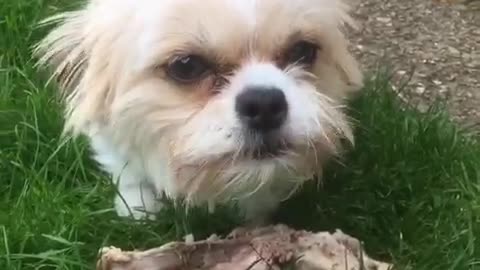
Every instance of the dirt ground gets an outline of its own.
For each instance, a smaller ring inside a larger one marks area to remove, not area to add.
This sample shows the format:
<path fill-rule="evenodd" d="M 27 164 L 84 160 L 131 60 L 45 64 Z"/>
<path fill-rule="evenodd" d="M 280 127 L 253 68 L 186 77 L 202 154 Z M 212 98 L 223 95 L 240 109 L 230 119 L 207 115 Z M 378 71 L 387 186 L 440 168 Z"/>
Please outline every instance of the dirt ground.
<path fill-rule="evenodd" d="M 390 64 L 397 75 L 395 80 L 398 87 L 400 78 L 404 78 L 414 69 L 413 77 L 405 89 L 399 94 L 401 98 L 417 106 L 419 110 L 425 111 L 433 101 L 439 99 L 446 102 L 448 108 L 453 118 L 462 125 L 480 131 L 480 0 L 471 0 L 464 2 L 449 0 L 350 0 L 353 7 L 353 14 L 359 25 L 359 29 L 351 33 L 353 49 L 366 71 L 373 70 L 379 65 Z"/>

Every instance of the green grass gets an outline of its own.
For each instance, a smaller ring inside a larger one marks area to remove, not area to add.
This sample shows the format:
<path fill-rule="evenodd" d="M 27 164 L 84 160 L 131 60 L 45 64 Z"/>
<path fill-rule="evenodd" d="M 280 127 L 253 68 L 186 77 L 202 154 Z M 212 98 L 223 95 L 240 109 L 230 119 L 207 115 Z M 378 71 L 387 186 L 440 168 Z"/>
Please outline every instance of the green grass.
<path fill-rule="evenodd" d="M 193 233 L 198 238 L 214 233 L 226 233 L 240 222 L 233 212 L 225 209 L 211 217 L 202 208 L 187 215 L 171 207 L 163 212 L 159 221 L 142 224 L 116 217 L 111 208 L 111 202 L 114 191 L 108 180 L 89 158 L 88 146 L 81 140 L 64 143 L 59 137 L 62 126 L 60 106 L 54 98 L 55 88 L 45 85 L 45 74 L 40 74 L 33 67 L 30 48 L 46 31 L 33 28 L 39 20 L 57 11 L 57 7 L 67 8 L 64 0 L 4 0 L 0 6 L 0 269 L 92 269 L 98 248 L 105 245 L 113 245 L 128 249 L 153 247 L 171 240 L 179 239 L 187 233 Z M 358 120 L 356 148 L 348 153 L 342 165 L 333 164 L 326 173 L 323 187 L 309 186 L 300 194 L 283 205 L 275 219 L 295 227 L 316 230 L 330 230 L 339 228 L 362 239 L 367 249 L 376 257 L 392 260 L 398 265 L 398 269 L 431 270 L 460 269 L 480 269 L 480 189 L 480 144 L 466 133 L 456 129 L 441 109 L 434 108 L 424 116 L 411 109 L 401 107 L 390 90 L 386 76 L 377 76 L 368 81 L 364 93 L 353 105 L 352 115 Z"/>

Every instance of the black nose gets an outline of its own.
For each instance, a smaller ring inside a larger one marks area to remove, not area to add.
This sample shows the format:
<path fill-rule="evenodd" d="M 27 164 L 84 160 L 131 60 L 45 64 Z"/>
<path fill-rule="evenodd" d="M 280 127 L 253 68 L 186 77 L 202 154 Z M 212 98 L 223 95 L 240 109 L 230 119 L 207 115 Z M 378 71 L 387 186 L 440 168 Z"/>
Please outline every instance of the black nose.
<path fill-rule="evenodd" d="M 279 128 L 285 121 L 288 110 L 288 105 L 284 93 L 280 90 L 276 88 L 254 87 L 250 87 L 237 96 L 236 101 L 236 112 L 243 123 L 248 127 L 255 130 L 264 132 Z"/>

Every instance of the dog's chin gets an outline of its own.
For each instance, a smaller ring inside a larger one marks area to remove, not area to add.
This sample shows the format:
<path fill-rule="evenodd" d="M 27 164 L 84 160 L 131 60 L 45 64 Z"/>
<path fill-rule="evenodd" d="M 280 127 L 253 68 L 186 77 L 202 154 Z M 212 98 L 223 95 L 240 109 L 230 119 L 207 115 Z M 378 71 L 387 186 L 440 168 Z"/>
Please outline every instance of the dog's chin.
<path fill-rule="evenodd" d="M 274 186 L 286 186 L 285 193 L 289 193 L 301 184 L 319 174 L 321 160 L 319 156 L 326 156 L 327 152 L 322 152 L 321 147 L 313 148 L 313 144 L 308 146 L 297 146 L 286 141 L 282 140 L 272 143 L 245 147 L 227 152 L 220 157 L 205 159 L 194 164 L 186 164 L 179 160 L 174 169 L 180 194 L 194 203 L 201 203 L 209 200 L 218 201 L 228 201 L 240 199 L 244 199 L 262 189 Z"/>

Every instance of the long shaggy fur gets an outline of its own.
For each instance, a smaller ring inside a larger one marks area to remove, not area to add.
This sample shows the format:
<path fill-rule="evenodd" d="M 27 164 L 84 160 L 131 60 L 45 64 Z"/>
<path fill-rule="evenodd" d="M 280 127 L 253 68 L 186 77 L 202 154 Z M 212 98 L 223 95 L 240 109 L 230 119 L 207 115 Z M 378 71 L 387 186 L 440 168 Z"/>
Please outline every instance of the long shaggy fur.
<path fill-rule="evenodd" d="M 119 214 L 144 217 L 146 212 L 159 210 L 157 199 L 165 194 L 171 197 L 181 197 L 192 203 L 211 201 L 238 200 L 245 205 L 247 215 L 257 216 L 270 211 L 279 200 L 288 197 L 302 183 L 321 171 L 322 165 L 330 156 L 337 154 L 341 140 L 353 141 L 350 125 L 343 112 L 344 100 L 361 87 L 362 77 L 355 60 L 347 50 L 347 42 L 342 32 L 344 24 L 354 25 L 348 14 L 348 6 L 339 0 L 260 1 L 256 0 L 208 0 L 204 1 L 176 0 L 91 0 L 83 9 L 58 15 L 44 22 L 57 25 L 34 51 L 39 57 L 39 64 L 53 67 L 53 78 L 57 81 L 66 105 L 66 131 L 75 135 L 83 134 L 90 138 L 96 159 L 112 176 L 123 198 L 117 198 L 115 203 Z M 270 138 L 247 133 L 237 118 L 234 109 L 235 97 L 251 84 L 282 89 L 289 104 L 288 121 L 275 137 L 287 148 L 282 155 L 260 160 L 255 158 L 255 147 L 269 142 Z M 167 60 L 177 55 L 190 53 L 202 55 L 225 69 L 225 73 L 190 85 L 179 84 L 171 80 L 162 68 Z M 296 36 L 316 42 L 320 47 L 318 58 L 310 71 L 294 63 L 284 68 L 277 67 L 275 60 Z"/>

